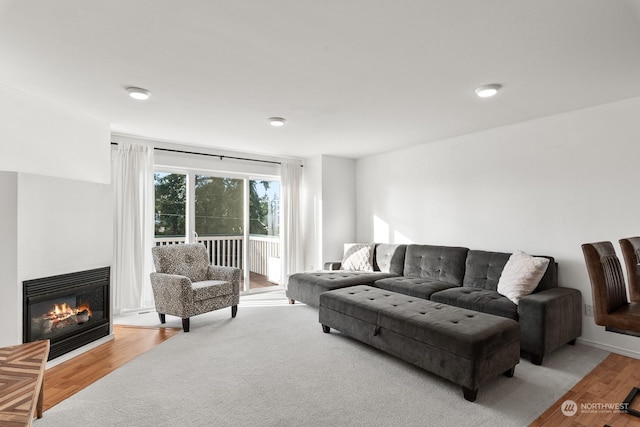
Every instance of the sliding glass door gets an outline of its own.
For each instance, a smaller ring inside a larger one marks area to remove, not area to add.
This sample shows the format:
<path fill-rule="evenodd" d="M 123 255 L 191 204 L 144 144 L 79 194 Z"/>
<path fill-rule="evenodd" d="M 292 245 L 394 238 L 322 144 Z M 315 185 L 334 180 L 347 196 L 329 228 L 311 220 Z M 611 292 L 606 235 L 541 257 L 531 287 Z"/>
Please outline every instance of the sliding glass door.
<path fill-rule="evenodd" d="M 243 252 L 244 244 L 244 180 L 231 178 L 202 175 L 195 175 L 194 220 L 194 240 L 202 243 L 207 247 L 211 263 L 215 265 L 236 267 L 245 269 Z"/>
<path fill-rule="evenodd" d="M 280 283 L 280 273 L 281 269 L 280 256 L 280 182 L 273 180 L 250 180 L 249 203 L 249 257 L 251 265 L 252 286 L 256 288 Z"/>
<path fill-rule="evenodd" d="M 203 243 L 207 247 L 211 263 L 215 265 L 239 267 L 243 270 L 243 289 L 247 291 L 258 288 L 277 285 L 280 281 L 280 219 L 279 215 L 280 181 L 245 177 L 218 176 L 190 171 L 184 172 L 157 171 L 155 175 L 155 245 L 195 242 Z"/>

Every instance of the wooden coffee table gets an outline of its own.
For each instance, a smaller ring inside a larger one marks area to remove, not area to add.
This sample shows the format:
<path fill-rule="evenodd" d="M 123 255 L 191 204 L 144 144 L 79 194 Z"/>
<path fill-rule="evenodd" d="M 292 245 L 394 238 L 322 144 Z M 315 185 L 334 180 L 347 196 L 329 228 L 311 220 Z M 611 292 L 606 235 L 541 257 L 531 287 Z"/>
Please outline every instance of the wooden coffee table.
<path fill-rule="evenodd" d="M 42 418 L 44 378 L 44 372 L 49 352 L 50 345 L 49 340 L 45 340 L 0 348 L 0 423 L 3 427 L 24 426 L 30 426 L 34 417 Z"/>

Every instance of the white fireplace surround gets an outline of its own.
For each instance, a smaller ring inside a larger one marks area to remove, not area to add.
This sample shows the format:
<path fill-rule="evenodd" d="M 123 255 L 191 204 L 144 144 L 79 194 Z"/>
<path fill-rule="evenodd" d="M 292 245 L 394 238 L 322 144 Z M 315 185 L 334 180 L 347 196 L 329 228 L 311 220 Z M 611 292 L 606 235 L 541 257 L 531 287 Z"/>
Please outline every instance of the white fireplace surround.
<path fill-rule="evenodd" d="M 15 301 L 0 312 L 0 321 L 3 325 L 3 332 L 0 336 L 0 347 L 22 342 L 22 281 L 92 269 L 111 265 L 113 249 L 113 207 L 111 185 L 16 172 L 0 172 L 0 192 L 3 196 L 0 212 L 0 236 L 0 277 L 3 283 L 0 287 L 0 301 Z"/>

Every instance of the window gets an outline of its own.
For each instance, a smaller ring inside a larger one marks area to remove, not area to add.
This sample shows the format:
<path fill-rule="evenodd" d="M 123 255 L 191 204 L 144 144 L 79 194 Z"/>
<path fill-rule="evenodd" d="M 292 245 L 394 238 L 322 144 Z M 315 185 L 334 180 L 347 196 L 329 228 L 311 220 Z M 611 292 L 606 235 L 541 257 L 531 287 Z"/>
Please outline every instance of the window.
<path fill-rule="evenodd" d="M 279 215 L 280 209 L 280 181 L 250 180 L 250 200 L 249 204 L 250 216 L 250 235 L 279 236 L 280 219 Z"/>
<path fill-rule="evenodd" d="M 155 237 L 179 237 L 183 238 L 186 234 L 186 200 L 187 194 L 186 179 L 186 175 L 180 174 L 160 172 L 154 173 L 155 197 Z"/>
<path fill-rule="evenodd" d="M 196 175 L 195 180 L 195 230 L 199 236 L 242 236 L 244 232 L 244 219 L 243 204 L 244 180 L 230 178 Z"/>

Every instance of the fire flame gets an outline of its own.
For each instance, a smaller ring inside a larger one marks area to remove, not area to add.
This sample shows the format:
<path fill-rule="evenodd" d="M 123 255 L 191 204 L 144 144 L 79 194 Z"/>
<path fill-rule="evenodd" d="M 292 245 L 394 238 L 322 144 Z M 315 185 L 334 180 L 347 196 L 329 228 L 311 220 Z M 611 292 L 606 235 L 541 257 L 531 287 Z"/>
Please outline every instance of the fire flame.
<path fill-rule="evenodd" d="M 75 325 L 81 325 L 91 320 L 92 314 L 89 303 L 84 302 L 73 308 L 66 303 L 55 304 L 51 310 L 32 320 L 35 328 L 40 328 L 40 333 L 47 334 L 54 333 L 67 327 Z"/>
<path fill-rule="evenodd" d="M 70 306 L 65 303 L 61 304 L 62 305 L 55 304 L 53 310 L 49 313 L 49 317 L 53 317 L 58 319 L 70 317 L 86 311 L 89 316 L 92 316 L 92 313 L 88 304 L 83 304 L 75 308 L 71 308 Z"/>

